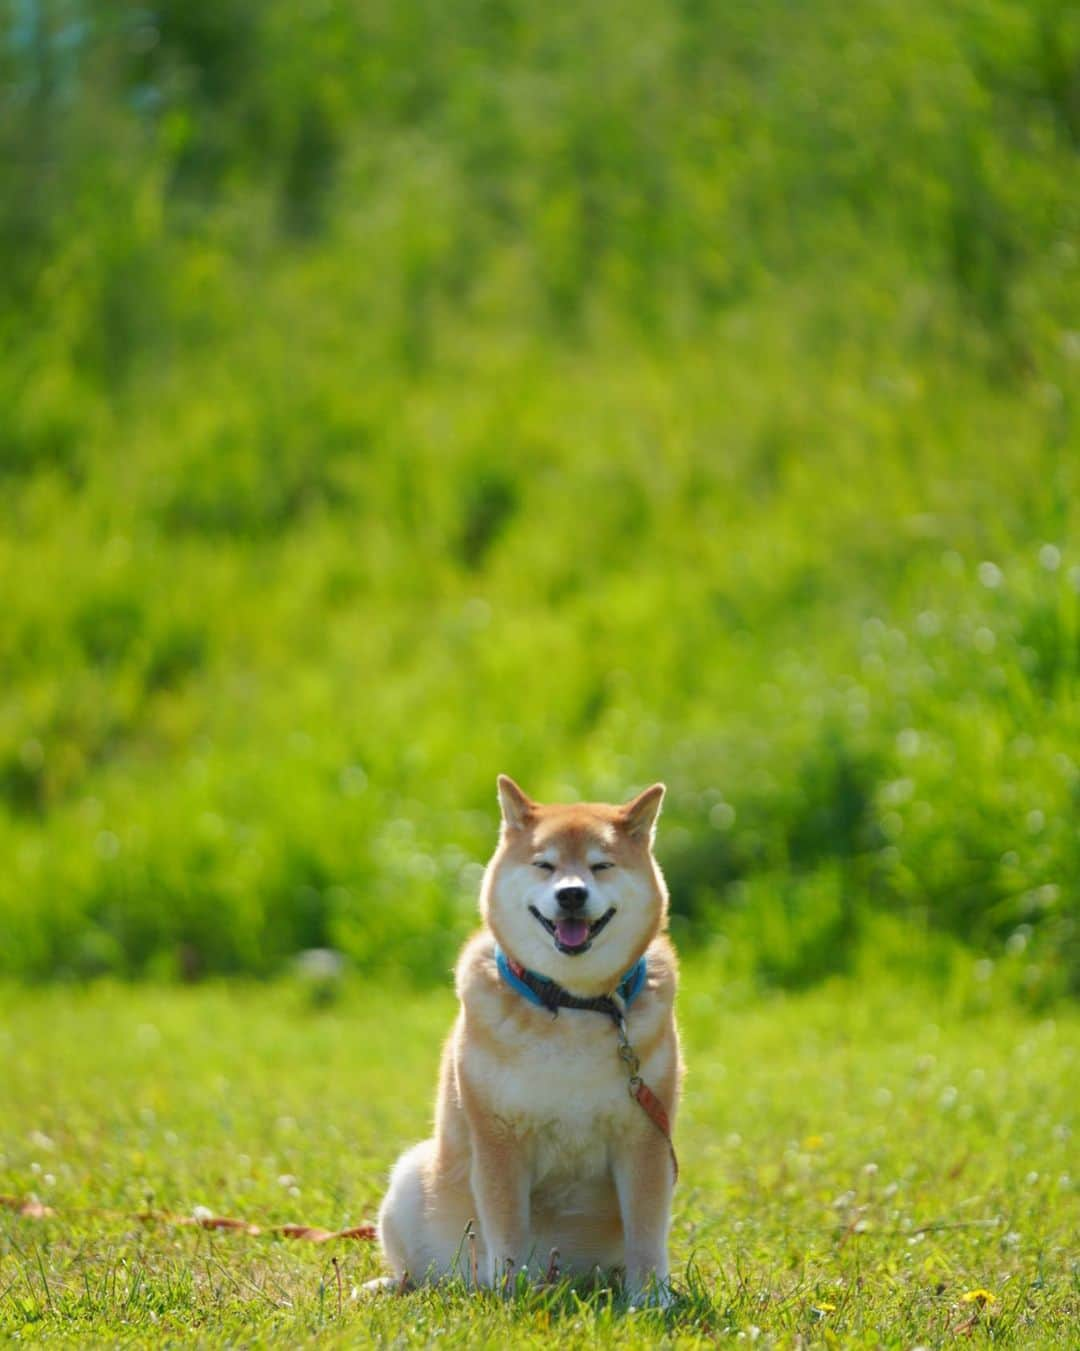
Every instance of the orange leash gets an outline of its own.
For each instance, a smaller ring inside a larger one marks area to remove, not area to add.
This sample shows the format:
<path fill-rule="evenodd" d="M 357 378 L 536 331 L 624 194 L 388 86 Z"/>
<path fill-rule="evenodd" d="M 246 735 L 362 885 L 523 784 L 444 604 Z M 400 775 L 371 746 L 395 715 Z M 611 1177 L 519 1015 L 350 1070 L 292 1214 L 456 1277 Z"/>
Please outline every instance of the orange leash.
<path fill-rule="evenodd" d="M 620 1056 L 627 1068 L 629 1094 L 642 1108 L 665 1138 L 668 1148 L 674 1172 L 674 1183 L 678 1181 L 679 1165 L 671 1134 L 670 1119 L 662 1101 L 644 1081 L 639 1074 L 640 1062 L 628 1038 L 624 1017 L 620 1016 L 616 1026 Z"/>
<path fill-rule="evenodd" d="M 337 1239 L 358 1240 L 375 1240 L 376 1227 L 369 1223 L 337 1231 L 332 1231 L 299 1223 L 263 1226 L 238 1218 L 213 1215 L 200 1209 L 191 1215 L 181 1215 L 167 1211 L 151 1210 L 129 1213 L 98 1209 L 80 1210 L 80 1214 L 178 1226 L 189 1226 L 212 1230 L 238 1231 L 252 1236 L 273 1235 L 319 1243 Z M 10 1210 L 25 1218 L 43 1219 L 57 1217 L 57 1212 L 51 1207 L 43 1204 L 35 1198 L 22 1198 L 10 1195 L 0 1195 L 0 1208 Z"/>

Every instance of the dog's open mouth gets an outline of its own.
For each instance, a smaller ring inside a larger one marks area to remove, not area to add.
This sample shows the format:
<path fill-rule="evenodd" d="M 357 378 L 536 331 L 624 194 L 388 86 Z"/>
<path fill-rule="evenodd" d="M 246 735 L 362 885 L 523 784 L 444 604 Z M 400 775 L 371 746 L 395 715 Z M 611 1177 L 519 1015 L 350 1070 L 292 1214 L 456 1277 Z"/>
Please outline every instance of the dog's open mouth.
<path fill-rule="evenodd" d="M 593 940 L 615 915 L 615 906 L 611 908 L 597 920 L 591 924 L 579 916 L 566 916 L 554 921 L 549 920 L 534 906 L 529 906 L 530 911 L 552 937 L 556 947 L 559 951 L 568 955 L 578 955 L 587 951 Z"/>

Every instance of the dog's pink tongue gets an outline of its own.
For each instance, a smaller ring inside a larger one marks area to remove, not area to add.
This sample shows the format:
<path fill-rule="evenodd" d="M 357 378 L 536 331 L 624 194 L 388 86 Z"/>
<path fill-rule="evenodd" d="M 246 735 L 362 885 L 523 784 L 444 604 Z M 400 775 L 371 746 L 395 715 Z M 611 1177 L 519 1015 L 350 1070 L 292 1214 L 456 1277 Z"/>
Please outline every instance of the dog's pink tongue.
<path fill-rule="evenodd" d="M 556 925 L 556 935 L 563 946 L 569 948 L 581 947 L 588 938 L 588 925 L 584 920 L 575 918 L 565 918 L 558 921 Z"/>

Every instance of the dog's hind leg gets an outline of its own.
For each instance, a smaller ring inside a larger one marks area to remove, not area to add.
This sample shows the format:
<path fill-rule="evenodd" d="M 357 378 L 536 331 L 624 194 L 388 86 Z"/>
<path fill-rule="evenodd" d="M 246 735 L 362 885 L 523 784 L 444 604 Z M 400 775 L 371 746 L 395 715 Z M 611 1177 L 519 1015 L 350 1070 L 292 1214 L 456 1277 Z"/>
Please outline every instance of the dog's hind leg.
<path fill-rule="evenodd" d="M 457 1273 L 468 1281 L 471 1261 L 465 1230 L 472 1215 L 472 1201 L 464 1176 L 446 1175 L 437 1168 L 435 1141 L 429 1138 L 404 1153 L 395 1164 L 378 1219 L 378 1238 L 396 1282 L 420 1284 Z"/>
<path fill-rule="evenodd" d="M 423 1268 L 418 1266 L 428 1246 L 426 1242 L 426 1203 L 423 1176 L 433 1143 L 429 1140 L 414 1146 L 399 1158 L 392 1171 L 388 1188 L 379 1213 L 377 1228 L 380 1243 L 395 1280 L 401 1282 L 422 1275 Z"/>

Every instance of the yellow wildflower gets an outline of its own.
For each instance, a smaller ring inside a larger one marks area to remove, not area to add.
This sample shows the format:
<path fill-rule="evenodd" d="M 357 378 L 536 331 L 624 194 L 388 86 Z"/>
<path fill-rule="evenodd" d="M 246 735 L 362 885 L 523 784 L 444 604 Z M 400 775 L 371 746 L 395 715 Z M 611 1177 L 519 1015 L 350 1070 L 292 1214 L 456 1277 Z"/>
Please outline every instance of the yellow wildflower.
<path fill-rule="evenodd" d="M 964 1293 L 961 1297 L 962 1302 L 968 1303 L 977 1302 L 981 1305 L 995 1302 L 996 1296 L 988 1290 L 982 1288 L 978 1288 Z"/>

